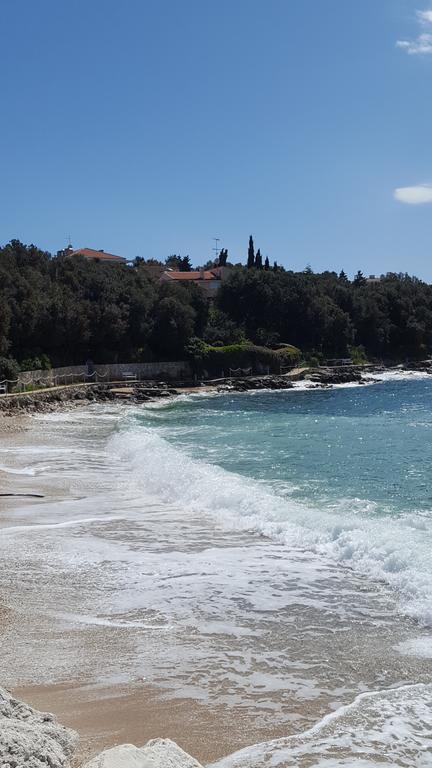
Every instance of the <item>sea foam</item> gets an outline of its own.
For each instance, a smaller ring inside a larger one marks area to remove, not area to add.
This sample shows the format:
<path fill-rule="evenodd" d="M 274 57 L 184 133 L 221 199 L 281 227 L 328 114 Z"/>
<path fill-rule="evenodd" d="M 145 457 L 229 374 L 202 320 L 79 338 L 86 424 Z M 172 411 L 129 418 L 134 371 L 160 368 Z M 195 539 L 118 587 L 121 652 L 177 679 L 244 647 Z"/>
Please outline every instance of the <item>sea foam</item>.
<path fill-rule="evenodd" d="M 358 499 L 351 510 L 349 500 L 340 503 L 336 509 L 316 507 L 279 495 L 276 490 L 263 483 L 190 456 L 187 452 L 172 445 L 154 430 L 142 426 L 128 429 L 113 436 L 107 449 L 128 466 L 132 482 L 145 495 L 194 513 L 210 515 L 223 529 L 253 531 L 282 543 L 287 547 L 311 551 L 322 557 L 349 567 L 366 576 L 389 584 L 396 594 L 402 611 L 428 625 L 432 625 L 432 564 L 430 558 L 432 543 L 432 520 L 430 515 L 423 515 L 421 527 L 415 514 L 408 514 L 393 518 L 368 516 L 365 501 L 365 514 L 360 514 L 361 505 Z"/>

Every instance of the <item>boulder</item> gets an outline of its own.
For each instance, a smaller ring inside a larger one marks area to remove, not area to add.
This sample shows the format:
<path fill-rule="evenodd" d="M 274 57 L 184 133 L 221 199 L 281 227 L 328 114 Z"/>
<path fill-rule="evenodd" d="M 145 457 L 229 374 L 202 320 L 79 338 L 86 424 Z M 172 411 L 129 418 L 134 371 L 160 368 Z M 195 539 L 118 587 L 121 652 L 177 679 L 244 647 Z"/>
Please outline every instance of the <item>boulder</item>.
<path fill-rule="evenodd" d="M 13 697 L 4 689 L 0 688 L 0 768 L 48 768 L 66 768 L 70 763 L 78 738 L 77 733 L 60 725 L 52 714 L 40 712 Z"/>
<path fill-rule="evenodd" d="M 168 739 L 157 738 L 148 742 L 141 748 L 128 744 L 123 745 L 109 749 L 101 753 L 83 766 L 83 768 L 201 768 L 200 764 L 183 750 L 174 742 Z"/>

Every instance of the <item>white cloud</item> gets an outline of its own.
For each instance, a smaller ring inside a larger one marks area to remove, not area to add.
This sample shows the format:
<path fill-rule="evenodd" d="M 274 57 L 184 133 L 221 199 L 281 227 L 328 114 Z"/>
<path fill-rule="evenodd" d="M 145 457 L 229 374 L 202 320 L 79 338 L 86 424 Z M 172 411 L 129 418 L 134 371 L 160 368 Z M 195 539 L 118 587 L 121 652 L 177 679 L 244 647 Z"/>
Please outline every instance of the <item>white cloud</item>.
<path fill-rule="evenodd" d="M 415 40 L 409 41 L 397 41 L 396 46 L 404 49 L 410 54 L 432 54 L 432 34 L 426 34 L 426 33 L 418 36 Z"/>
<path fill-rule="evenodd" d="M 413 40 L 398 40 L 396 44 L 399 48 L 406 50 L 408 54 L 414 55 L 423 54 L 432 54 L 432 32 L 422 32 Z M 432 10 L 416 11 L 418 22 L 424 27 L 432 27 Z"/>
<path fill-rule="evenodd" d="M 424 24 L 432 24 L 432 10 L 426 10 L 424 11 L 417 11 L 417 16 L 421 23 Z"/>
<path fill-rule="evenodd" d="M 421 184 L 416 186 L 396 188 L 394 192 L 394 198 L 400 202 L 407 204 L 416 205 L 428 203 L 432 203 L 432 184 Z"/>

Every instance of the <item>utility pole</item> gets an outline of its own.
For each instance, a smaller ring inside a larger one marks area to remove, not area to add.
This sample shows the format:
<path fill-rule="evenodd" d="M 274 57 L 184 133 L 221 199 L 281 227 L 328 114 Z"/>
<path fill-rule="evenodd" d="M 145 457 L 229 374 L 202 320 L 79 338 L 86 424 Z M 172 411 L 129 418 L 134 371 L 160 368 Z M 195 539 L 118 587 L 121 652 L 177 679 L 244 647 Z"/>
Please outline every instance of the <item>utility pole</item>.
<path fill-rule="evenodd" d="M 220 238 L 218 237 L 215 237 L 211 238 L 215 241 L 215 245 L 212 250 L 215 254 L 215 259 L 216 261 L 218 257 L 220 252 L 219 247 Z"/>

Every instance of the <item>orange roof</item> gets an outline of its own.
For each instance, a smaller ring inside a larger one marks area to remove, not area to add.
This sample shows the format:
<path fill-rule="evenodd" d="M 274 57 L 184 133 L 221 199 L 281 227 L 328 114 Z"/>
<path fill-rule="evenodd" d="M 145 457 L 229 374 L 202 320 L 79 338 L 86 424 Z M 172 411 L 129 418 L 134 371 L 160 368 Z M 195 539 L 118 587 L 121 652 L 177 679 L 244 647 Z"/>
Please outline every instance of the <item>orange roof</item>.
<path fill-rule="evenodd" d="M 191 271 L 187 272 L 181 271 L 176 271 L 166 271 L 164 274 L 171 278 L 175 280 L 186 280 L 190 281 L 203 279 L 206 280 L 212 280 L 219 279 L 219 275 L 215 274 L 211 271 L 207 270 L 203 271 Z"/>
<path fill-rule="evenodd" d="M 127 260 L 122 257 L 100 250 L 97 250 L 89 248 L 83 248 L 70 252 L 69 256 L 79 256 L 81 255 L 89 259 L 98 259 L 108 261 L 124 262 Z"/>

